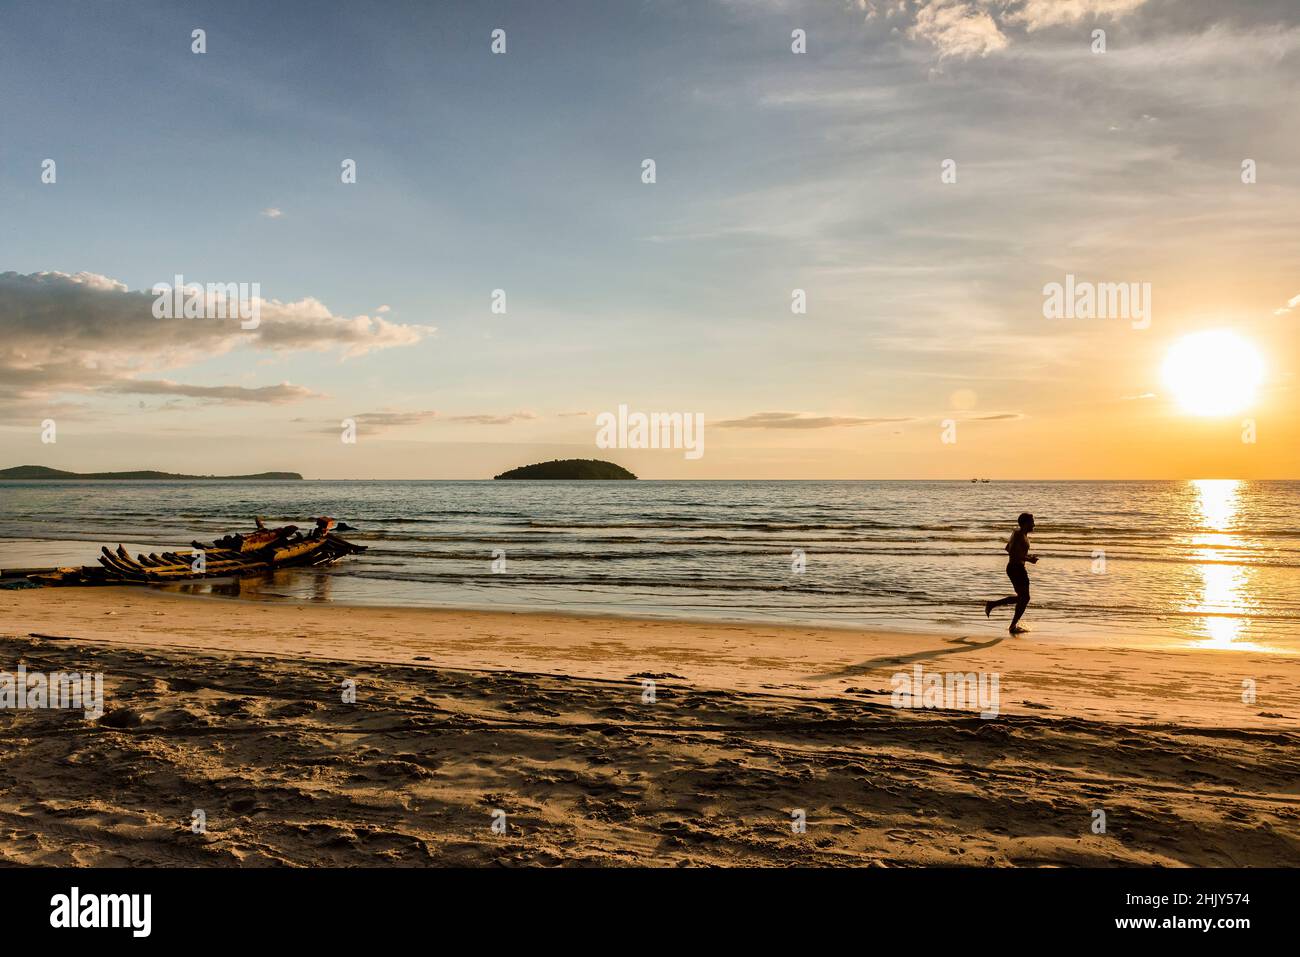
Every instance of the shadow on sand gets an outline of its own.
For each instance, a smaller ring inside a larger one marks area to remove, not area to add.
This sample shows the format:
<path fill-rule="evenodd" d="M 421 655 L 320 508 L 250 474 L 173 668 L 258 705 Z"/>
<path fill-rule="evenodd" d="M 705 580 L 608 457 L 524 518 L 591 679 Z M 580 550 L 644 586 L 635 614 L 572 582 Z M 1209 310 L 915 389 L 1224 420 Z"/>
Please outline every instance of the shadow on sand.
<path fill-rule="evenodd" d="M 886 656 L 872 659 L 832 672 L 809 676 L 811 680 L 830 680 L 840 678 L 863 676 L 879 668 L 891 668 L 939 658 L 945 656 L 993 647 L 1003 641 L 1003 636 L 984 642 L 977 642 L 963 636 L 945 642 L 956 647 L 935 649 L 900 655 Z"/>

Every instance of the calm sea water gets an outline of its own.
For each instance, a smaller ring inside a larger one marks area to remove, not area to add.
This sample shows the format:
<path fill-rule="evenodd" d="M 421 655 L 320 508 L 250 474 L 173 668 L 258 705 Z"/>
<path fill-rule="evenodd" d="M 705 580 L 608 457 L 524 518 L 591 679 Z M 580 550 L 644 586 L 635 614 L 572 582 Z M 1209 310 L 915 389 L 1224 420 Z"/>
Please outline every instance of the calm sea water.
<path fill-rule="evenodd" d="M 966 482 L 458 482 L 314 481 L 281 483 L 0 483 L 0 566 L 93 563 L 99 543 L 177 547 L 252 526 L 252 515 L 308 526 L 316 515 L 332 515 L 358 528 L 346 536 L 372 548 L 329 569 L 288 571 L 267 580 L 188 586 L 195 590 L 251 598 L 564 611 L 997 633 L 1007 625 L 1009 609 L 983 617 L 982 600 L 1010 593 L 1002 547 L 1021 510 L 1037 514 L 1032 606 L 1026 620 L 1040 637 L 1098 638 L 1142 644 L 1168 641 L 1228 648 L 1300 651 L 1300 482 L 1035 482 L 974 484 Z M 493 571 L 493 555 L 504 555 L 504 571 Z"/>

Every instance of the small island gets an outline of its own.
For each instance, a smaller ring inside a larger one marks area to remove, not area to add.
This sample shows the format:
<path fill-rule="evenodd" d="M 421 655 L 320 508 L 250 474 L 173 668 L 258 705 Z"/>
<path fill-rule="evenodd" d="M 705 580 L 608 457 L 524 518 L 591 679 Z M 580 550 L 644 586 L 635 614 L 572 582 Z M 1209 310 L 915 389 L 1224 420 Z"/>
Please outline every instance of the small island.
<path fill-rule="evenodd" d="M 557 460 L 519 467 L 495 476 L 494 480 L 635 480 L 637 476 L 618 465 L 599 460 L 573 459 L 571 460 Z"/>
<path fill-rule="evenodd" d="M 65 471 L 46 467 L 27 465 L 0 470 L 0 481 L 76 481 L 99 480 L 164 481 L 302 481 L 304 476 L 295 472 L 267 472 L 254 474 L 225 476 L 176 474 L 159 471 L 137 471 L 81 473 Z"/>

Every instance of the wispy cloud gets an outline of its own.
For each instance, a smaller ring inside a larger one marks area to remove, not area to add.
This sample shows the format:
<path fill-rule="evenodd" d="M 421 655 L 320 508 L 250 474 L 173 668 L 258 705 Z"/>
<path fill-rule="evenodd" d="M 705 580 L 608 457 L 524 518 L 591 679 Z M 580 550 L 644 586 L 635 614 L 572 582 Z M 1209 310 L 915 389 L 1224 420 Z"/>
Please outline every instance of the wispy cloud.
<path fill-rule="evenodd" d="M 352 416 L 359 425 L 377 429 L 421 424 L 436 418 L 439 414 L 434 410 L 413 410 L 409 411 L 385 411 L 362 413 Z"/>
<path fill-rule="evenodd" d="M 508 425 L 516 422 L 531 421 L 540 418 L 534 412 L 520 411 L 502 414 L 492 413 L 477 413 L 450 415 L 442 415 L 435 410 L 389 410 L 359 413 L 352 416 L 359 428 L 372 433 L 435 422 L 445 424 L 494 426 Z M 337 432 L 336 424 L 332 422 L 323 426 L 318 430 L 325 433 Z"/>
<path fill-rule="evenodd" d="M 1284 306 L 1274 311 L 1274 315 L 1286 315 L 1300 305 L 1300 293 L 1289 299 Z"/>
<path fill-rule="evenodd" d="M 1060 24 L 1076 23 L 1084 19 L 1105 17 L 1116 18 L 1127 15 L 1145 4 L 1147 0 L 1025 0 L 1018 4 L 1014 2 L 1001 4 L 1006 11 L 1006 22 L 1024 24 L 1027 30 L 1031 31 Z"/>
<path fill-rule="evenodd" d="M 485 425 L 507 425 L 515 422 L 536 420 L 538 416 L 531 412 L 522 411 L 506 414 L 475 414 L 451 416 L 447 417 L 445 421 L 453 423 Z"/>
<path fill-rule="evenodd" d="M 885 423 L 911 421 L 911 417 L 871 417 L 816 415 L 807 413 L 787 412 L 765 412 L 753 414 L 743 418 L 724 420 L 713 423 L 714 427 L 744 429 L 819 429 L 852 426 L 872 425 Z"/>
<path fill-rule="evenodd" d="M 116 383 L 105 390 L 120 394 L 165 395 L 221 401 L 278 404 L 323 397 L 305 387 L 285 382 L 276 385 L 256 387 L 187 385 L 163 379 L 159 380 L 133 380 Z"/>

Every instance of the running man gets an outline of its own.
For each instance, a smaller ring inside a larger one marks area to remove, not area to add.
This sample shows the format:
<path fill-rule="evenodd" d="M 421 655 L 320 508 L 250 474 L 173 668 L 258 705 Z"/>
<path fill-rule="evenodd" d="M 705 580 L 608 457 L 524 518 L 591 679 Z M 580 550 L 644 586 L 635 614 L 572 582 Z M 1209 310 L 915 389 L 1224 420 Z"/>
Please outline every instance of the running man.
<path fill-rule="evenodd" d="M 1030 601 L 1030 585 L 1025 563 L 1036 563 L 1039 557 L 1030 554 L 1029 534 L 1035 527 L 1034 516 L 1026 511 L 1018 517 L 1018 527 L 1011 535 L 1005 547 L 1009 555 L 1006 572 L 1014 587 L 1015 595 L 987 602 L 985 606 L 986 617 L 990 616 L 992 609 L 1013 603 L 1016 609 L 1009 628 L 1011 635 L 1019 635 L 1030 629 L 1018 625 Z"/>

